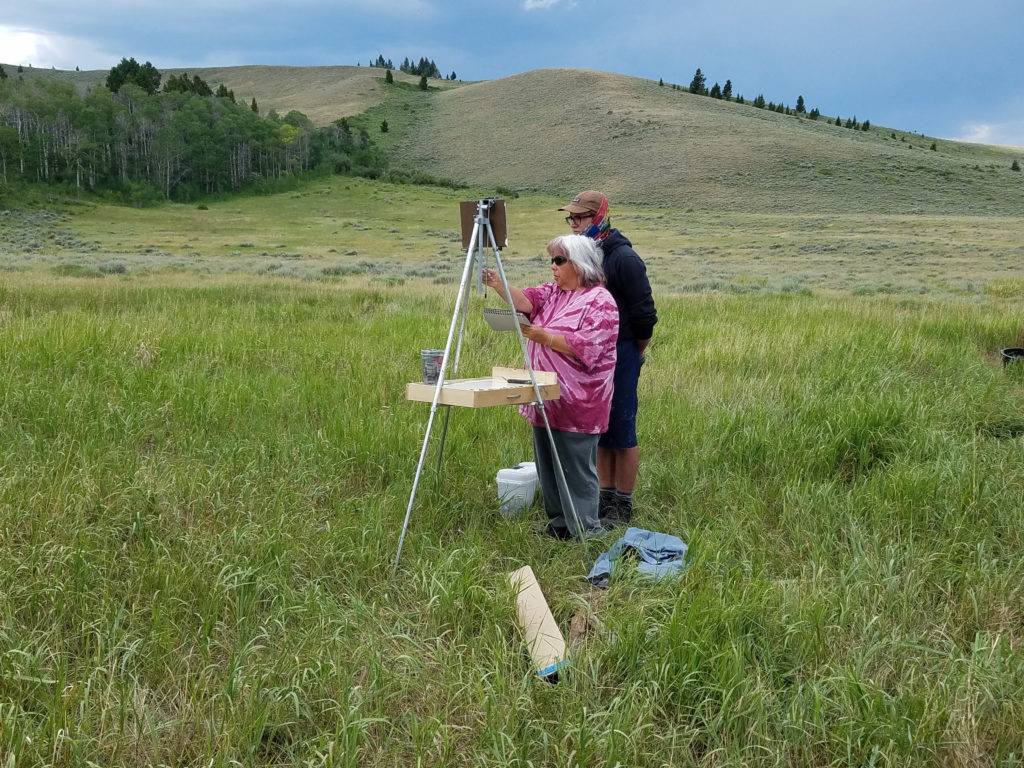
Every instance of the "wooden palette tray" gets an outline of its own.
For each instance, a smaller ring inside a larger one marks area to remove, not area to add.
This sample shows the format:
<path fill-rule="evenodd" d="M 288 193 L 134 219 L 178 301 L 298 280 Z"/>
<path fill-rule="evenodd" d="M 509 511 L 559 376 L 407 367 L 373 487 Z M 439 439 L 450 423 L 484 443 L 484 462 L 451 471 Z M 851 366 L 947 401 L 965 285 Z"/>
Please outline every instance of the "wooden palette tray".
<path fill-rule="evenodd" d="M 502 405 L 516 405 L 535 401 L 535 394 L 528 370 L 494 366 L 491 376 L 447 381 L 442 385 L 438 404 L 445 405 L 478 408 Z M 556 373 L 534 370 L 542 400 L 556 400 L 561 396 Z M 432 403 L 437 385 L 412 382 L 406 385 L 406 400 Z"/>

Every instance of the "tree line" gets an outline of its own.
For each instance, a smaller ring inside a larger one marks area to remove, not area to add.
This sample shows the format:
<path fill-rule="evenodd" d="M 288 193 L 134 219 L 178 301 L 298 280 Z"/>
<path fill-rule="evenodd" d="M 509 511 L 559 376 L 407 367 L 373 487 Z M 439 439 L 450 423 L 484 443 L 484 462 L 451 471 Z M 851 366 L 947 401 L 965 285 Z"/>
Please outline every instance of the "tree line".
<path fill-rule="evenodd" d="M 61 184 L 98 193 L 111 193 L 138 203 L 163 199 L 186 201 L 204 196 L 270 185 L 288 176 L 313 171 L 379 177 L 386 161 L 365 130 L 352 127 L 344 118 L 319 129 L 302 113 L 292 110 L 282 117 L 273 112 L 260 117 L 255 99 L 248 105 L 237 103 L 231 90 L 222 85 L 215 91 L 198 76 L 170 76 L 160 89 L 161 75 L 153 66 L 126 59 L 112 69 L 106 84 L 79 96 L 72 85 L 48 80 L 0 77 L 0 183 L 29 182 Z"/>
<path fill-rule="evenodd" d="M 741 94 L 733 95 L 733 83 L 727 79 L 723 87 L 717 81 L 708 89 L 707 84 L 707 77 L 698 66 L 687 89 L 690 93 L 742 104 L 747 102 Z M 760 94 L 750 102 L 753 107 L 788 115 L 804 116 L 812 120 L 818 120 L 821 114 L 817 107 L 807 111 L 804 96 L 799 95 L 794 109 L 782 103 L 766 102 L 764 95 Z M 859 122 L 854 118 L 849 118 L 845 123 L 837 116 L 834 125 L 864 131 L 870 130 L 870 121 Z M 681 90 L 681 86 L 673 85 L 674 89 Z M 659 79 L 659 85 L 664 85 L 664 81 Z"/>
<path fill-rule="evenodd" d="M 457 80 L 454 70 L 449 76 L 443 76 L 433 60 L 421 57 L 416 64 L 406 57 L 398 68 L 401 72 L 412 75 L 431 78 Z M 391 59 L 378 55 L 377 59 L 369 65 L 391 71 L 396 69 Z"/>

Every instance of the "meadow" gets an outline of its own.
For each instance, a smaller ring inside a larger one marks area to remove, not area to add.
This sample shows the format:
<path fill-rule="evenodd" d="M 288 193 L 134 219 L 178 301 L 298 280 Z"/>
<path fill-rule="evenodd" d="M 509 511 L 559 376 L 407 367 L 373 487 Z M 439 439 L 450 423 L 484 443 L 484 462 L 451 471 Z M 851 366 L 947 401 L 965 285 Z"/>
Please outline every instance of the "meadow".
<path fill-rule="evenodd" d="M 54 210 L 45 206 L 0 212 L 0 269 L 11 271 L 48 269 L 57 274 L 142 276 L 174 271 L 204 277 L 219 275 L 266 275 L 319 281 L 352 274 L 386 282 L 422 278 L 439 283 L 458 283 L 465 257 L 459 229 L 459 201 L 504 194 L 492 187 L 448 189 L 402 185 L 335 177 L 277 195 L 229 199 L 196 205 L 169 204 L 148 210 L 80 202 Z M 971 216 L 963 214 L 751 213 L 616 204 L 611 211 L 612 224 L 624 230 L 647 260 L 650 277 L 662 291 L 686 294 L 711 290 L 728 293 L 812 292 L 953 297 L 1020 296 L 1024 255 L 1024 219 L 1018 216 Z M 566 229 L 559 208 L 568 198 L 527 194 L 506 199 L 510 243 L 503 256 L 513 276 L 525 283 L 546 279 L 544 243 Z"/>
<path fill-rule="evenodd" d="M 336 179 L 283 195 L 140 211 L 81 203 L 61 210 L 4 212 L 0 262 L 0 755 L 5 765 L 932 766 L 1016 765 L 1024 753 L 1024 362 L 1002 367 L 998 350 L 1024 344 L 1019 218 L 778 216 L 624 207 L 612 213 L 649 261 L 661 315 L 642 380 L 637 525 L 679 536 L 690 546 L 690 566 L 682 580 L 654 584 L 623 574 L 603 591 L 584 581 L 592 559 L 616 540 L 565 544 L 536 535 L 543 511 L 508 520 L 498 513 L 494 473 L 530 457 L 529 429 L 513 409 L 454 410 L 440 473 L 433 442 L 397 573 L 391 571 L 430 406 L 404 401 L 404 384 L 419 377 L 419 348 L 444 345 L 463 261 L 456 204 L 488 190 L 432 190 Z M 572 650 L 571 672 L 551 686 L 531 674 L 506 576 L 524 563 L 533 567 Z M 509 201 L 508 277 L 521 285 L 545 279 L 544 239 L 562 230 L 555 197 L 525 196 Z M 520 358 L 515 340 L 488 330 L 478 312 L 498 300 L 472 295 L 461 372 L 471 376 Z"/>

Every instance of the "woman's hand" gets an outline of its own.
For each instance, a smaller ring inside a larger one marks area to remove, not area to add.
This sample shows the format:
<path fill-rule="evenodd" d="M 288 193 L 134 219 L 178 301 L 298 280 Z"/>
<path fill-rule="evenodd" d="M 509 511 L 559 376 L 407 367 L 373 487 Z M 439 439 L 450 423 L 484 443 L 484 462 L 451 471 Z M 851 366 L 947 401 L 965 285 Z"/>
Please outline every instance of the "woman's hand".
<path fill-rule="evenodd" d="M 509 285 L 509 293 L 511 297 L 511 302 L 516 310 L 528 316 L 533 312 L 533 305 L 525 296 L 522 290 L 512 285 Z M 481 278 L 483 283 L 489 287 L 494 289 L 499 296 L 504 299 L 507 298 L 501 276 L 498 272 L 489 268 L 484 268 L 481 272 Z"/>
<path fill-rule="evenodd" d="M 520 325 L 523 336 L 527 339 L 536 343 L 550 348 L 555 351 L 570 357 L 575 357 L 566 340 L 564 335 L 552 333 L 539 326 L 528 325 Z"/>
<path fill-rule="evenodd" d="M 551 335 L 542 327 L 530 325 L 520 325 L 523 336 L 527 339 L 543 346 L 549 346 L 548 337 Z"/>
<path fill-rule="evenodd" d="M 482 271 L 482 282 L 489 287 L 496 289 L 501 289 L 503 286 L 499 274 L 494 270 L 485 267 Z"/>

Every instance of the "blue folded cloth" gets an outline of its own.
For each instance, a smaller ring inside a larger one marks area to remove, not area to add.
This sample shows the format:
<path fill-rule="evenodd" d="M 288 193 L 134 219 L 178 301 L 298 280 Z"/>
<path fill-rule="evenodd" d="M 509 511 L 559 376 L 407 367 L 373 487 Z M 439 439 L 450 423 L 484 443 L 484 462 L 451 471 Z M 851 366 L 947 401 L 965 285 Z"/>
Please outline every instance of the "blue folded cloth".
<path fill-rule="evenodd" d="M 637 571 L 653 581 L 680 576 L 687 568 L 686 557 L 688 546 L 676 536 L 630 527 L 625 533 L 609 550 L 598 557 L 586 579 L 599 588 L 607 588 L 613 569 L 623 564 L 619 562 L 622 558 L 635 559 Z"/>

